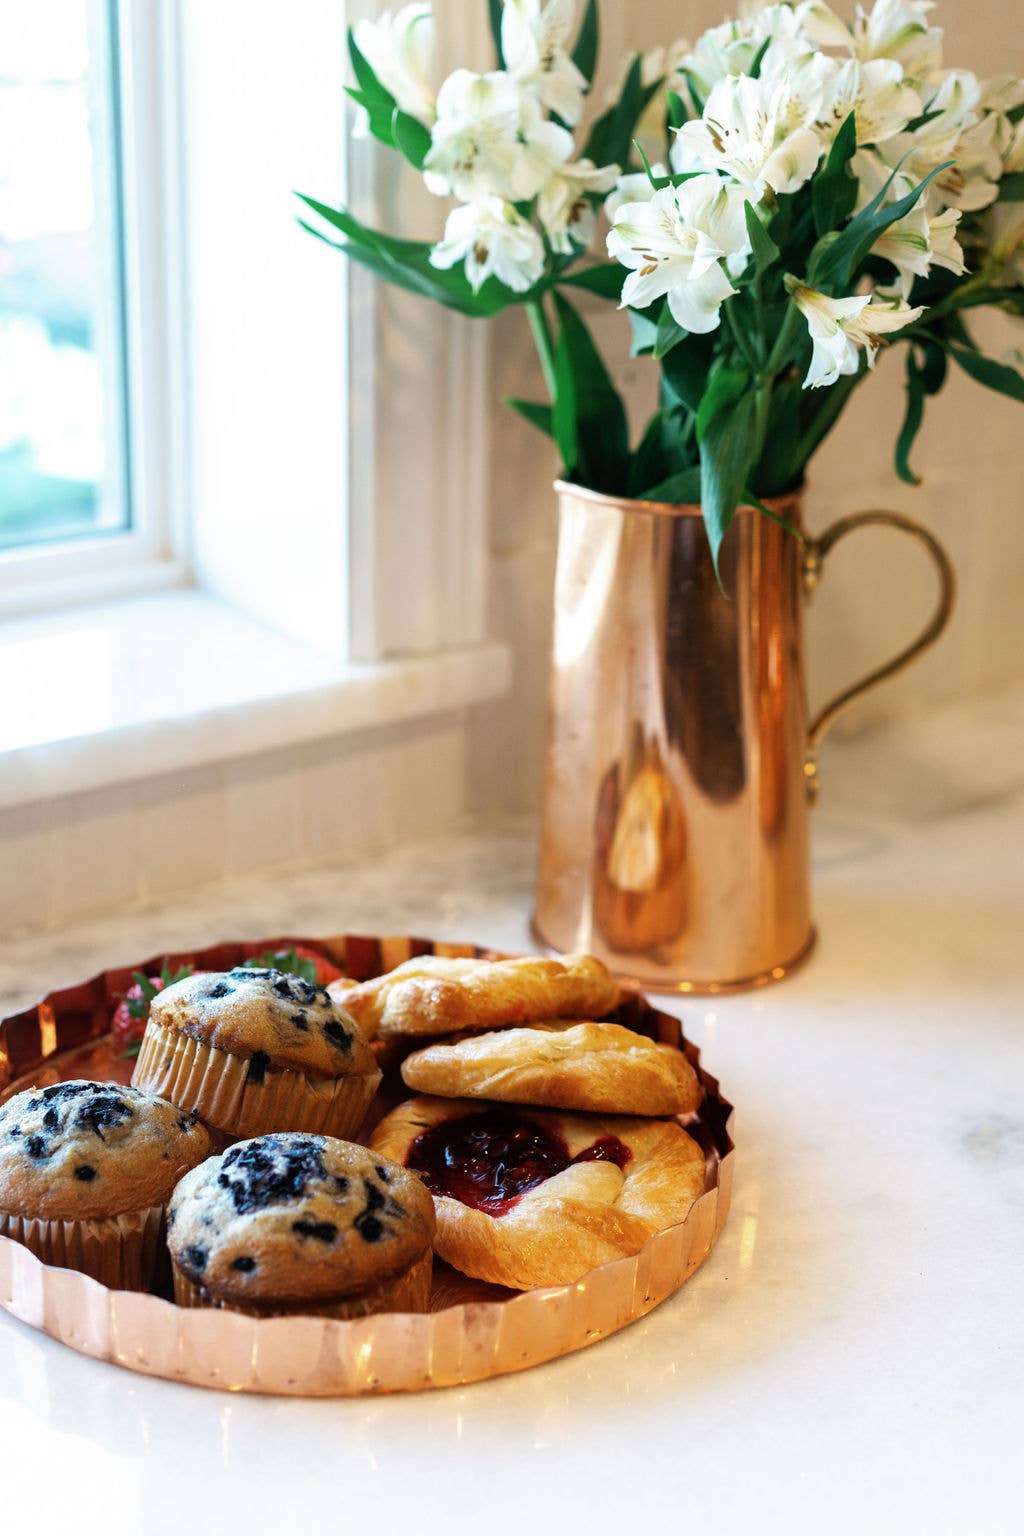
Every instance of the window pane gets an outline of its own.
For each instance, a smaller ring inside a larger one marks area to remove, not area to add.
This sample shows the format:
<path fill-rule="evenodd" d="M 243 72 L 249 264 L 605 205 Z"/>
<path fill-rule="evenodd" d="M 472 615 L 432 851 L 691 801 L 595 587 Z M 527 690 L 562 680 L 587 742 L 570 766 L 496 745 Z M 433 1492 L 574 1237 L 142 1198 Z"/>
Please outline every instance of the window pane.
<path fill-rule="evenodd" d="M 124 470 L 123 319 L 117 176 L 113 7 L 104 0 L 0 0 L 0 549 L 128 528 L 129 511 Z"/>

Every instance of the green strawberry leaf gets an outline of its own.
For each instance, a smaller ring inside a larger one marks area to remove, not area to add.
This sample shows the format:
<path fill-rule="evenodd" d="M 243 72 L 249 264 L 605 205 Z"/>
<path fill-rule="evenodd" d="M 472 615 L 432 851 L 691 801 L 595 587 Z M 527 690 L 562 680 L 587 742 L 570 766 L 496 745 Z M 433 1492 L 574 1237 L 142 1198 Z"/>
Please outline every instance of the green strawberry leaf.
<path fill-rule="evenodd" d="M 294 975 L 310 983 L 316 983 L 317 975 L 317 968 L 314 960 L 300 957 L 295 948 L 274 952 L 268 951 L 261 955 L 249 958 L 241 963 L 240 969 L 274 969 Z"/>

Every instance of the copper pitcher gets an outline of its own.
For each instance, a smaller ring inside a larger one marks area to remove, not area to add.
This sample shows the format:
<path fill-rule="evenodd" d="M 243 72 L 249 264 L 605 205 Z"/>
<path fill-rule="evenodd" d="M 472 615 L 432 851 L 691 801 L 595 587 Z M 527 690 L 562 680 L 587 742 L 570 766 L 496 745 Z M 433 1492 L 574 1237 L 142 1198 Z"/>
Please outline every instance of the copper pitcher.
<path fill-rule="evenodd" d="M 815 941 L 809 899 L 808 806 L 816 791 L 816 750 L 827 727 L 856 697 L 911 664 L 941 634 L 951 616 L 955 580 L 945 551 L 925 528 L 900 514 L 876 510 L 843 518 L 818 539 L 799 539 L 760 511 L 741 508 L 721 552 L 724 593 L 716 580 L 699 507 L 617 499 L 559 482 L 560 523 L 536 909 L 534 935 L 550 950 L 595 952 L 626 980 L 647 989 L 705 994 L 748 987 L 781 978 L 807 956 Z M 921 541 L 936 562 L 941 584 L 939 603 L 927 629 L 898 656 L 843 692 L 809 724 L 805 690 L 803 607 L 830 549 L 850 531 L 872 525 L 896 528 Z M 800 530 L 800 496 L 774 500 L 777 515 Z"/>

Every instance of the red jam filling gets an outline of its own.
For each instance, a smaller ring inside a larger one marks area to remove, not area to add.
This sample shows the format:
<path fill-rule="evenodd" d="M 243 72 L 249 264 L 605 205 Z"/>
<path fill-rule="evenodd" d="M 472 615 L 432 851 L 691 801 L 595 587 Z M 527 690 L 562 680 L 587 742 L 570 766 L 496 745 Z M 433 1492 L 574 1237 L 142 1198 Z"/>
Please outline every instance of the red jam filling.
<path fill-rule="evenodd" d="M 616 1136 L 604 1136 L 572 1158 L 564 1140 L 530 1116 L 498 1108 L 467 1116 L 444 1120 L 422 1132 L 410 1145 L 406 1165 L 420 1173 L 433 1194 L 450 1197 L 493 1216 L 503 1215 L 529 1190 L 576 1162 L 609 1160 L 624 1169 L 632 1154 Z"/>

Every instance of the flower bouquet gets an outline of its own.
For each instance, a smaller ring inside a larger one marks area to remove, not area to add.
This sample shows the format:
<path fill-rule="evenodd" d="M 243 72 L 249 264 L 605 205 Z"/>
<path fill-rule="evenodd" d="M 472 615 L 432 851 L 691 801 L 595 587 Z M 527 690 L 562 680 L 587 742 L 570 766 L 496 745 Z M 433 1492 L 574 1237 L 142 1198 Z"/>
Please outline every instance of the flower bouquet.
<path fill-rule="evenodd" d="M 368 228 L 348 210 L 303 198 L 320 223 L 312 230 L 385 279 L 471 316 L 486 317 L 517 303 L 526 309 L 550 399 L 509 402 L 557 444 L 565 479 L 595 491 L 661 502 L 700 502 L 715 562 L 738 505 L 758 507 L 801 484 L 808 462 L 885 346 L 903 343 L 907 407 L 896 445 L 897 472 L 916 484 L 910 456 L 928 397 L 941 390 L 950 362 L 983 385 L 1024 401 L 1021 363 L 987 357 L 969 329 L 969 311 L 984 305 L 1024 314 L 1024 81 L 1007 76 L 985 81 L 945 63 L 930 0 L 880 0 L 848 24 L 821 2 L 753 6 L 698 39 L 628 63 L 614 100 L 579 133 L 598 53 L 599 10 L 590 0 L 576 32 L 573 0 L 489 0 L 498 67 L 482 74 L 463 68 L 435 82 L 431 7 L 418 1 L 351 30 L 349 44 L 362 127 L 417 168 L 432 193 L 454 201 L 439 240 L 411 241 Z M 617 304 L 629 313 L 633 355 L 650 356 L 660 367 L 659 408 L 632 443 L 626 410 L 577 306 L 583 292 Z M 594 255 L 602 214 L 607 260 Z"/>

